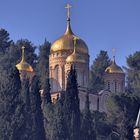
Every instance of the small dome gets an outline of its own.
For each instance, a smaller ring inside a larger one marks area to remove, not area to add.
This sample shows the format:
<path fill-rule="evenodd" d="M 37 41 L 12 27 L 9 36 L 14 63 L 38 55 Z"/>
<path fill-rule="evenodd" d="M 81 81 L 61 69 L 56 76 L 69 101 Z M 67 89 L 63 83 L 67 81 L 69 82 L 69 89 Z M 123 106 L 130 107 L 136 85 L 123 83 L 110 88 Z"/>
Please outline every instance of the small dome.
<path fill-rule="evenodd" d="M 33 72 L 33 70 L 32 66 L 27 63 L 28 62 L 22 61 L 20 63 L 16 65 L 17 69 L 20 71 L 24 71 Z"/>
<path fill-rule="evenodd" d="M 59 51 L 70 51 L 71 49 L 71 52 L 74 48 L 73 41 L 74 37 L 76 37 L 73 33 L 70 26 L 70 19 L 68 19 L 67 27 L 66 31 L 63 36 L 62 36 L 54 42 L 51 46 L 51 51 L 49 52 L 53 53 Z M 88 54 L 88 48 L 85 42 L 81 39 L 80 38 L 77 42 L 78 46 L 77 44 L 77 52 L 84 54 Z"/>
<path fill-rule="evenodd" d="M 24 71 L 33 72 L 33 70 L 32 66 L 25 61 L 24 56 L 24 48 L 26 47 L 22 47 L 22 59 L 20 63 L 16 65 L 17 69 L 20 71 Z"/>
<path fill-rule="evenodd" d="M 113 57 L 112 64 L 108 67 L 106 68 L 105 72 L 108 73 L 124 73 L 124 72 L 121 67 L 117 65 L 115 61 L 115 57 Z"/>
<path fill-rule="evenodd" d="M 71 55 L 67 57 L 66 62 L 69 63 L 86 63 L 86 61 L 77 53 L 72 53 Z"/>

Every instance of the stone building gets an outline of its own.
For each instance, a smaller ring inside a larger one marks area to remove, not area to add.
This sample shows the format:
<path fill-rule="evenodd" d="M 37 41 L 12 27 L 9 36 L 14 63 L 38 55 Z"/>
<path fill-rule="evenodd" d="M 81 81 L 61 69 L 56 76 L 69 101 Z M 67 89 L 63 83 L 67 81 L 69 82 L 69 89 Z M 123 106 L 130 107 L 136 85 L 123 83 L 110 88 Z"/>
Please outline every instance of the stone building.
<path fill-rule="evenodd" d="M 71 28 L 70 19 L 70 10 L 71 6 L 68 4 L 66 7 L 68 10 L 67 25 L 65 33 L 59 38 L 52 43 L 50 53 L 49 59 L 49 63 L 51 87 L 51 96 L 53 101 L 54 101 L 59 97 L 60 97 L 63 92 L 66 88 L 67 79 L 67 75 L 70 69 L 71 65 L 74 65 L 76 69 L 77 73 L 77 79 L 79 92 L 80 106 L 80 110 L 84 109 L 86 97 L 86 94 L 89 94 L 90 104 L 91 111 L 92 110 L 106 111 L 105 102 L 108 96 L 113 93 L 124 92 L 125 82 L 125 75 L 121 67 L 118 66 L 115 61 L 115 56 L 113 56 L 112 63 L 108 68 L 106 68 L 104 76 L 105 85 L 105 89 L 96 94 L 91 94 L 91 91 L 88 90 L 89 76 L 89 54 L 88 47 L 84 41 L 79 37 L 74 34 Z"/>
<path fill-rule="evenodd" d="M 66 87 L 67 79 L 67 75 L 70 69 L 71 65 L 74 65 L 76 69 L 77 73 L 77 80 L 80 92 L 86 92 L 88 86 L 89 76 L 89 59 L 88 48 L 85 42 L 80 38 L 74 34 L 71 28 L 70 21 L 70 15 L 69 11 L 71 6 L 69 4 L 65 7 L 69 9 L 68 10 L 67 25 L 65 33 L 53 43 L 52 44 L 50 52 L 49 61 L 50 67 L 49 65 L 50 73 L 51 89 L 52 99 L 54 100 L 59 96 L 57 95 L 61 96 L 61 92 L 65 91 Z"/>
<path fill-rule="evenodd" d="M 59 96 L 60 98 L 66 89 L 67 79 L 67 75 L 70 69 L 71 65 L 74 65 L 77 73 L 77 78 L 79 94 L 80 104 L 80 109 L 83 110 L 85 106 L 86 97 L 87 93 L 89 95 L 90 105 L 90 109 L 93 110 L 97 110 L 101 112 L 105 112 L 107 111 L 106 104 L 107 98 L 112 94 L 120 92 L 124 92 L 125 84 L 125 75 L 121 67 L 118 66 L 115 61 L 115 56 L 113 56 L 112 63 L 108 68 L 106 68 L 104 76 L 105 88 L 98 93 L 94 94 L 88 89 L 89 81 L 89 52 L 88 47 L 85 42 L 81 38 L 74 34 L 71 28 L 70 17 L 70 9 L 71 7 L 68 3 L 66 7 L 68 9 L 67 24 L 66 30 L 63 35 L 54 41 L 51 46 L 49 58 L 49 73 L 51 89 L 51 95 L 52 101 L 55 101 Z M 24 47 L 22 47 L 22 59 L 20 63 L 16 65 L 16 66 L 20 73 L 21 80 L 25 80 L 23 79 L 28 78 L 31 80 L 34 74 L 32 66 L 25 61 L 24 54 Z M 43 95 L 43 88 L 41 91 L 41 95 Z"/>
<path fill-rule="evenodd" d="M 111 92 L 112 93 L 117 93 L 124 92 L 125 90 L 125 74 L 120 66 L 117 65 L 115 61 L 115 56 L 113 56 L 112 63 L 109 67 L 106 68 L 104 76 L 105 88 L 107 90 Z"/>

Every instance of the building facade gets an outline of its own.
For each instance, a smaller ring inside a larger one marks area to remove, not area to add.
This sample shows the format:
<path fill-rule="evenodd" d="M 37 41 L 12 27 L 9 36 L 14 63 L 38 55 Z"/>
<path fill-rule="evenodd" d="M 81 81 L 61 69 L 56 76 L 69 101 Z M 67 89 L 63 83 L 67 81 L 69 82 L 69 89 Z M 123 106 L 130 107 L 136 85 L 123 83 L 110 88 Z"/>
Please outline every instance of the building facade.
<path fill-rule="evenodd" d="M 113 56 L 112 63 L 108 68 L 106 68 L 104 76 L 105 85 L 105 89 L 96 94 L 90 94 L 92 93 L 88 90 L 89 78 L 89 54 L 88 47 L 84 41 L 79 37 L 74 34 L 71 28 L 70 19 L 70 10 L 71 6 L 68 4 L 66 7 L 68 10 L 67 25 L 65 33 L 59 38 L 54 41 L 51 46 L 50 54 L 49 59 L 49 72 L 50 76 L 51 92 L 52 101 L 54 101 L 59 97 L 60 97 L 63 92 L 66 88 L 67 79 L 67 75 L 70 69 L 71 65 L 74 65 L 76 69 L 77 74 L 77 78 L 79 93 L 80 105 L 80 109 L 83 110 L 85 105 L 86 98 L 86 94 L 89 94 L 90 100 L 90 106 L 91 110 L 98 110 L 102 112 L 107 110 L 105 106 L 105 102 L 106 102 L 108 96 L 113 93 L 124 92 L 125 82 L 125 75 L 121 67 L 118 66 L 115 61 L 115 56 Z"/>

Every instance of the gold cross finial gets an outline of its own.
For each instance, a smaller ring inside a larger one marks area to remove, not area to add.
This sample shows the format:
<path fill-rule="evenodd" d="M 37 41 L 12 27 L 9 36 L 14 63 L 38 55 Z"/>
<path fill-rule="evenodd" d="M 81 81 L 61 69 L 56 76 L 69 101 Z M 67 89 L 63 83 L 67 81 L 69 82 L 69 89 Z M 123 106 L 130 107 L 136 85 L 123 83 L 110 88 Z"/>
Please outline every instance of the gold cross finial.
<path fill-rule="evenodd" d="M 22 63 L 24 60 L 24 51 L 25 47 L 23 45 L 22 47 Z"/>
<path fill-rule="evenodd" d="M 115 48 L 113 48 L 112 51 L 113 57 L 115 57 Z"/>
<path fill-rule="evenodd" d="M 67 9 L 67 14 L 69 20 L 70 17 L 70 8 L 72 7 L 69 3 L 64 7 Z"/>

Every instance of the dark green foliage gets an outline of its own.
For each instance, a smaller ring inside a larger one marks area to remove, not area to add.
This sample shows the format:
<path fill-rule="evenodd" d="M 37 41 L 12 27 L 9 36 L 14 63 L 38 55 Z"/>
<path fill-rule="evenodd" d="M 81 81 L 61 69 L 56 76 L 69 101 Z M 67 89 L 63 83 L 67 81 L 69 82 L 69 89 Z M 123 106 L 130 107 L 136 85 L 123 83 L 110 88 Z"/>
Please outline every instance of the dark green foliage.
<path fill-rule="evenodd" d="M 67 84 L 65 99 L 64 104 L 64 115 L 66 127 L 66 133 L 68 137 L 69 140 L 79 140 L 80 132 L 80 114 L 79 103 L 78 90 L 77 85 L 76 72 L 75 68 L 71 67 L 71 69 L 68 75 Z"/>
<path fill-rule="evenodd" d="M 47 80 L 46 78 L 46 83 L 43 89 L 43 98 L 42 96 L 44 104 L 52 103 L 51 98 L 50 87 L 50 85 L 49 81 L 50 83 L 49 77 Z"/>
<path fill-rule="evenodd" d="M 37 57 L 35 53 L 35 47 L 27 40 L 18 40 L 16 44 L 12 43 L 9 47 L 9 48 L 5 54 L 1 57 L 0 58 L 0 64 L 4 66 L 0 68 L 4 69 L 8 69 L 12 66 L 13 67 L 21 61 L 21 48 L 23 44 L 25 47 L 25 59 L 31 66 L 35 67 L 36 63 Z"/>
<path fill-rule="evenodd" d="M 103 75 L 105 71 L 105 70 L 111 63 L 111 62 L 106 51 L 101 50 L 99 54 L 97 56 L 93 62 L 93 63 L 91 67 L 90 76 L 90 88 L 93 92 L 94 93 L 95 93 L 103 89 L 104 87 Z"/>
<path fill-rule="evenodd" d="M 43 121 L 43 116 L 41 108 L 41 100 L 39 90 L 39 81 L 37 77 L 35 77 L 37 76 L 33 77 L 31 84 L 30 100 L 30 104 L 32 116 L 32 139 L 35 140 L 45 140 L 45 133 Z"/>
<path fill-rule="evenodd" d="M 132 94 L 123 93 L 118 95 L 113 95 L 112 97 L 108 99 L 108 104 L 107 104 L 109 112 L 108 113 L 109 120 L 114 126 L 112 127 L 116 129 L 114 130 L 121 135 L 119 136 L 124 139 L 128 139 L 128 140 L 132 139 L 133 135 L 133 129 L 136 119 L 138 111 L 140 104 L 140 98 Z"/>
<path fill-rule="evenodd" d="M 49 61 L 50 47 L 51 44 L 47 41 L 45 40 L 44 44 L 40 46 L 39 51 L 39 55 L 38 70 L 38 74 L 40 78 L 41 84 L 42 89 L 43 89 L 45 84 L 46 84 L 46 79 L 49 78 Z"/>
<path fill-rule="evenodd" d="M 127 58 L 127 63 L 130 69 L 131 68 L 136 70 L 140 70 L 140 51 L 136 51 L 133 55 L 129 55 Z"/>
<path fill-rule="evenodd" d="M 93 119 L 96 133 L 97 140 L 98 139 L 102 137 L 105 139 L 106 138 L 110 135 L 112 127 L 111 123 L 109 122 L 108 122 L 106 113 L 97 111 L 94 111 L 92 114 Z"/>
<path fill-rule="evenodd" d="M 22 135 L 19 137 L 22 139 L 28 140 L 28 139 L 30 140 L 32 137 L 32 114 L 30 104 L 30 94 L 29 87 L 30 89 L 29 84 L 29 80 L 27 79 L 23 81 L 22 84 L 22 89 L 21 93 L 24 104 L 24 117 L 25 121 L 24 125 L 22 129 Z"/>
<path fill-rule="evenodd" d="M 90 111 L 89 105 L 90 105 L 89 101 L 89 97 L 87 94 L 86 99 L 85 108 L 82 116 L 81 127 L 81 136 L 80 134 L 81 140 L 96 140 L 95 128 L 91 112 Z"/>
<path fill-rule="evenodd" d="M 53 133 L 53 124 L 52 126 L 54 119 L 54 104 L 45 104 L 44 109 L 43 107 L 44 120 L 44 124 L 46 135 L 47 140 L 51 140 L 51 139 L 53 136 L 52 137 Z"/>
<path fill-rule="evenodd" d="M 58 100 L 54 106 L 54 111 L 53 122 L 52 126 L 53 124 L 53 132 L 51 140 L 55 140 L 53 139 L 58 140 L 66 140 L 65 125 L 64 117 L 63 110 L 62 101 L 60 100 Z"/>
<path fill-rule="evenodd" d="M 51 103 L 50 87 L 49 72 L 49 61 L 50 47 L 50 43 L 45 40 L 44 44 L 40 46 L 39 60 L 38 67 L 38 74 L 40 78 L 41 89 L 43 90 L 43 107 L 44 105 L 44 104 Z"/>
<path fill-rule="evenodd" d="M 10 40 L 9 34 L 6 30 L 1 28 L 0 31 L 0 54 L 5 54 L 5 53 L 7 49 L 10 45 L 12 42 L 12 40 Z"/>
<path fill-rule="evenodd" d="M 14 140 L 17 138 L 19 138 L 21 133 L 22 133 L 22 127 L 25 121 L 23 115 L 24 105 L 21 99 L 20 93 L 21 85 L 19 76 L 19 72 L 14 68 L 12 67 L 7 71 L 8 70 L 2 71 L 0 71 L 1 78 L 0 83 L 0 121 L 1 121 L 0 126 L 0 139 L 3 140 L 8 140 L 6 139 Z"/>
<path fill-rule="evenodd" d="M 140 51 L 135 52 L 133 55 L 129 55 L 128 59 L 127 57 L 127 63 L 129 67 L 130 68 L 126 68 L 127 76 L 127 84 L 128 84 L 127 86 L 128 92 L 135 93 L 138 95 L 139 95 L 140 89 Z"/>

